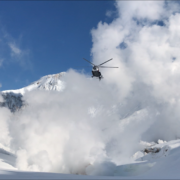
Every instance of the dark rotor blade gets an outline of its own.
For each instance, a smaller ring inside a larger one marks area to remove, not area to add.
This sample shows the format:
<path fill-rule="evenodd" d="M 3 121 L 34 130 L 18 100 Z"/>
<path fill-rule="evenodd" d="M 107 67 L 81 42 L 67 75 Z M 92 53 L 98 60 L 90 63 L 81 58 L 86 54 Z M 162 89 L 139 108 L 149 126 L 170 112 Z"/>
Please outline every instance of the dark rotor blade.
<path fill-rule="evenodd" d="M 103 67 L 101 68 L 120 68 L 118 67 L 112 67 L 102 66 L 98 66 L 99 68 Z"/>
<path fill-rule="evenodd" d="M 95 65 L 86 59 L 84 57 L 83 59 L 88 62 L 94 66 L 97 66 Z"/>
<path fill-rule="evenodd" d="M 73 68 L 83 68 L 87 67 L 92 68 L 92 66 L 88 65 L 90 66 L 74 66 L 71 68 L 75 67 Z"/>
<path fill-rule="evenodd" d="M 98 65 L 99 66 L 104 64 L 107 63 L 107 62 L 112 60 L 114 58 L 112 58 L 108 60 L 103 63 Z"/>

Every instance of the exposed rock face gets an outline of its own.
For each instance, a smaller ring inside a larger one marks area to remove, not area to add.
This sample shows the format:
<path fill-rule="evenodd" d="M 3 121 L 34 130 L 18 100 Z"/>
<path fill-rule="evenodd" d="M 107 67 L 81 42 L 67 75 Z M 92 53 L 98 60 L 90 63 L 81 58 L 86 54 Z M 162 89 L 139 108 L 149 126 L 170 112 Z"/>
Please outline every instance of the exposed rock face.
<path fill-rule="evenodd" d="M 12 113 L 13 112 L 14 112 L 21 109 L 21 108 L 24 104 L 23 100 L 22 99 L 23 96 L 21 95 L 23 94 L 17 93 L 18 94 L 11 92 L 7 93 L 2 93 L 2 96 L 4 101 L 2 102 L 0 102 L 0 106 L 2 107 L 6 107 L 10 109 Z"/>
<path fill-rule="evenodd" d="M 155 148 L 145 148 L 144 153 L 158 153 L 160 150 L 160 148 L 153 147 Z"/>

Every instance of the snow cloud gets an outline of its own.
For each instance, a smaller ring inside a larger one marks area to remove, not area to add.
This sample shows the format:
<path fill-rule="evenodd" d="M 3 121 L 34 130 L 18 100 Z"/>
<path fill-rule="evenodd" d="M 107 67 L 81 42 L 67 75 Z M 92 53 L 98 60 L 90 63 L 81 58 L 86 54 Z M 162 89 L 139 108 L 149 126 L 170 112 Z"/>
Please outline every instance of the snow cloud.
<path fill-rule="evenodd" d="M 171 81 L 172 76 L 178 77 L 178 72 L 176 68 L 179 64 L 179 53 L 178 46 L 179 38 L 178 23 L 180 14 L 176 12 L 176 8 L 172 4 L 174 2 L 167 4 L 162 1 L 154 1 L 150 2 L 142 1 L 133 1 L 135 2 L 127 1 L 118 1 L 116 5 L 120 16 L 117 18 L 110 24 L 99 22 L 97 29 L 92 30 L 93 41 L 92 56 L 93 54 L 94 63 L 99 63 L 108 58 L 114 58 L 110 65 L 118 65 L 120 70 L 115 70 L 107 71 L 106 69 L 102 69 L 103 74 L 109 82 L 113 82 L 119 85 L 125 97 L 131 89 L 132 91 L 132 83 L 136 81 L 151 85 L 155 87 L 159 94 L 166 96 L 168 95 L 160 92 L 163 90 L 171 93 L 168 89 L 169 85 L 165 82 Z M 168 86 L 164 88 L 165 83 Z"/>
<path fill-rule="evenodd" d="M 98 166 L 101 170 L 104 164 L 114 165 L 126 163 L 132 161 L 131 156 L 138 150 L 139 146 L 138 142 L 141 140 L 141 136 L 149 127 L 153 122 L 153 113 L 151 117 L 148 109 L 139 110 L 138 112 L 119 112 L 124 108 L 117 97 L 118 93 L 118 88 L 109 86 L 104 81 L 100 82 L 78 73 L 72 70 L 70 70 L 63 79 L 66 83 L 66 88 L 63 92 L 47 91 L 33 91 L 25 94 L 24 99 L 28 104 L 22 111 L 17 112 L 11 116 L 12 120 L 9 126 L 9 135 L 11 139 L 10 149 L 17 155 L 17 167 L 21 170 L 44 171 L 67 173 L 72 173 L 87 174 L 86 169 L 90 166 Z M 95 174 L 94 169 L 91 167 L 88 173 Z M 138 133 L 132 134 L 134 127 Z M 131 113 L 133 116 L 127 116 L 127 113 Z"/>
<path fill-rule="evenodd" d="M 10 111 L 6 108 L 0 108 L 0 129 L 1 133 L 0 142 L 0 148 L 2 148 L 8 151 L 10 151 L 10 144 L 11 136 L 9 134 L 9 124 L 11 115 L 12 115 Z M 2 102 L 3 99 L 1 95 L 0 96 L 0 101 Z"/>
<path fill-rule="evenodd" d="M 179 85 L 180 75 L 179 71 L 180 63 L 180 53 L 179 48 L 180 36 L 179 25 L 180 17 L 179 4 L 178 2 L 150 1 L 117 1 L 116 5 L 119 16 L 109 24 L 100 22 L 97 27 L 98 28 L 92 30 L 93 43 L 92 52 L 93 59 L 95 64 L 99 64 L 106 59 L 113 57 L 114 59 L 111 63 L 112 66 L 120 66 L 118 70 L 112 70 L 102 69 L 102 72 L 106 78 L 103 80 L 112 85 L 116 85 L 119 89 L 119 96 L 123 102 L 126 98 L 129 100 L 127 108 L 131 109 L 132 106 L 144 108 L 145 106 L 160 112 L 158 116 L 158 121 L 150 128 L 149 133 L 154 132 L 155 128 L 157 133 L 154 133 L 154 141 L 157 136 L 169 139 L 173 138 L 174 134 L 170 131 L 163 134 L 170 125 L 170 118 L 173 126 L 179 124 L 179 112 L 175 110 L 179 105 L 179 100 L 180 96 L 179 91 L 180 86 Z M 174 126 L 173 130 L 179 135 L 178 131 Z M 161 130 L 157 131 L 161 123 Z M 153 140 L 151 135 L 148 140 Z"/>
<path fill-rule="evenodd" d="M 50 171 L 53 172 L 70 173 L 111 175 L 112 171 L 108 171 L 115 166 L 133 161 L 132 157 L 134 153 L 142 148 L 139 141 L 156 142 L 160 139 L 168 141 L 180 137 L 179 127 L 180 125 L 180 95 L 179 91 L 180 87 L 179 83 L 180 79 L 180 53 L 179 49 L 180 35 L 179 27 L 180 17 L 179 6 L 178 2 L 154 1 L 117 1 L 116 4 L 118 15 L 110 24 L 99 22 L 98 27 L 92 30 L 93 46 L 91 51 L 94 63 L 99 64 L 108 59 L 113 58 L 114 59 L 106 64 L 112 66 L 119 66 L 119 69 L 101 69 L 104 79 L 100 81 L 90 78 L 85 75 L 69 70 L 64 78 L 66 85 L 64 92 L 46 91 L 33 91 L 25 94 L 24 99 L 27 104 L 22 110 L 11 115 L 8 110 L 0 109 L 0 115 L 4 134 L 2 141 L 3 146 L 8 146 L 17 156 L 17 167 L 21 170 Z M 7 145 L 3 138 L 8 138 Z M 20 52 L 15 49 L 16 53 Z"/>

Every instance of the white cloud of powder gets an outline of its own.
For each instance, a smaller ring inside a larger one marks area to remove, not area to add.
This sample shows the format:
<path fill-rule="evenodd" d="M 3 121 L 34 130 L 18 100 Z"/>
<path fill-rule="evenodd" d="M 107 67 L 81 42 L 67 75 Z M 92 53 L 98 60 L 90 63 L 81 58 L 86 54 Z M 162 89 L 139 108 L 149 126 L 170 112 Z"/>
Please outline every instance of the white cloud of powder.
<path fill-rule="evenodd" d="M 138 141 L 141 140 L 140 135 L 152 124 L 151 117 L 148 113 L 148 110 L 143 110 L 135 114 L 131 117 L 121 121 L 122 118 L 118 109 L 121 108 L 117 96 L 117 89 L 107 85 L 107 84 L 102 81 L 100 82 L 87 77 L 71 70 L 65 75 L 66 88 L 63 92 L 45 91 L 33 91 L 25 94 L 24 99 L 28 104 L 23 110 L 13 115 L 9 128 L 10 137 L 12 137 L 11 144 L 11 148 L 17 155 L 17 167 L 21 170 L 48 171 L 66 173 L 79 173 L 84 174 L 86 167 L 91 166 L 95 163 L 113 163 L 120 164 L 132 161 L 129 156 L 132 154 L 138 149 Z M 89 114 L 89 110 L 93 107 L 96 111 L 96 115 Z M 138 133 L 132 135 L 132 129 L 136 129 Z"/>

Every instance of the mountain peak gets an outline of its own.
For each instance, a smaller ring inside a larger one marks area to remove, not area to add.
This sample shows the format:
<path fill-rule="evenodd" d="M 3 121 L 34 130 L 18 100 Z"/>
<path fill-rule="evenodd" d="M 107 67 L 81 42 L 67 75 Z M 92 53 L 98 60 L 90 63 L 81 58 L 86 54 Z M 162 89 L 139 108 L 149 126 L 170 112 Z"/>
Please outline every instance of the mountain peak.
<path fill-rule="evenodd" d="M 44 76 L 37 81 L 36 81 L 32 83 L 26 88 L 29 90 L 38 89 L 45 90 L 49 90 L 62 91 L 64 88 L 64 81 L 63 83 L 62 78 L 65 74 L 65 72 L 61 72 L 61 73 L 50 75 Z"/>
<path fill-rule="evenodd" d="M 64 72 L 62 72 L 57 74 L 47 75 L 42 77 L 38 80 L 23 88 L 15 90 L 7 90 L 2 92 L 5 93 L 10 93 L 10 92 L 23 94 L 29 91 L 31 91 L 36 89 L 45 90 L 49 90 L 62 91 L 65 87 L 65 85 L 63 81 L 62 82 L 62 78 L 66 73 Z"/>

